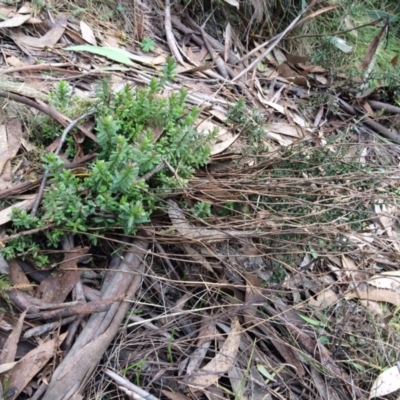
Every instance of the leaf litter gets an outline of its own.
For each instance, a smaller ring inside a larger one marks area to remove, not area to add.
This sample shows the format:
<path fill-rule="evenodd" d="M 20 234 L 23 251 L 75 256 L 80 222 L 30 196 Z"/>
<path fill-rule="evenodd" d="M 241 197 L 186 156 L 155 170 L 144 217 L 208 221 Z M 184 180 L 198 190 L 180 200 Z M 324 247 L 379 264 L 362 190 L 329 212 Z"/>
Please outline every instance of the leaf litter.
<path fill-rule="evenodd" d="M 300 398 L 303 392 L 310 398 L 362 399 L 388 395 L 398 390 L 398 312 L 400 295 L 396 268 L 399 262 L 398 213 L 396 198 L 399 186 L 398 163 L 400 137 L 386 128 L 392 117 L 389 105 L 378 105 L 385 112 L 379 122 L 371 111 L 365 119 L 357 104 L 349 104 L 345 93 L 326 98 L 339 107 L 334 114 L 322 104 L 317 116 L 297 105 L 322 94 L 314 83 L 324 81 L 326 70 L 302 58 L 296 59 L 276 47 L 290 29 L 333 8 L 309 8 L 307 17 L 297 19 L 271 42 L 253 44 L 259 50 L 238 55 L 233 50 L 238 29 L 228 23 L 223 44 L 206 32 L 187 14 L 178 13 L 168 2 L 158 10 L 164 14 L 164 24 L 157 24 L 150 12 L 136 16 L 155 35 L 167 37 L 167 45 L 157 42 L 156 55 L 143 55 L 138 44 L 120 36 L 114 25 L 100 22 L 93 15 L 75 22 L 78 34 L 67 33 L 67 20 L 48 21 L 48 14 L 39 15 L 52 28 L 33 31 L 31 11 L 13 15 L 5 5 L 0 8 L 10 45 L 2 56 L 19 57 L 22 67 L 1 69 L 0 94 L 2 101 L 34 108 L 51 116 L 65 127 L 71 122 L 36 91 L 17 84 L 30 81 L 34 66 L 39 80 L 65 78 L 91 91 L 97 78 L 106 75 L 142 86 L 157 76 L 169 50 L 181 64 L 173 82 L 166 82 L 167 93 L 186 88 L 190 104 L 201 107 L 204 132 L 219 129 L 207 168 L 201 169 L 180 193 L 166 200 L 166 209 L 152 217 L 151 224 L 143 225 L 135 238 L 112 236 L 102 239 L 102 246 L 75 244 L 73 235 L 66 235 L 60 252 L 63 256 L 59 264 L 38 268 L 29 260 L 11 260 L 0 281 L 0 290 L 5 303 L 0 327 L 2 351 L 0 370 L 2 388 L 8 398 L 95 398 L 107 393 L 114 398 L 160 398 L 177 399 L 222 398 L 263 399 Z M 28 176 L 27 171 L 37 168 L 20 145 L 30 140 L 14 114 L 2 120 L 1 183 L 0 198 L 4 200 L 0 213 L 2 246 L 10 239 L 5 233 L 13 207 L 29 211 L 43 172 Z M 256 128 L 261 124 L 256 115 L 245 117 L 256 122 L 249 126 L 228 123 L 226 117 L 242 96 L 254 110 L 258 107 L 265 123 L 263 134 L 258 138 Z M 201 202 L 208 203 L 214 212 L 205 216 L 188 214 L 188 208 Z M 363 66 L 370 64 L 384 31 L 383 27 L 369 48 Z M 70 167 L 78 171 L 93 154 L 83 154 Z M 348 167 L 355 158 L 375 170 Z M 364 111 L 378 106 L 370 93 Z M 91 129 L 80 128 L 87 138 L 96 139 Z M 240 3 L 228 1 L 226 7 L 240 8 Z M 121 244 L 129 242 L 129 251 L 120 251 Z M 79 148 L 83 142 L 74 132 L 75 143 Z M 56 56 L 43 53 L 45 49 L 57 50 Z M 39 69 L 38 57 L 46 61 Z M 248 58 L 247 67 L 238 61 Z M 8 103 L 1 108 L 8 113 Z"/>

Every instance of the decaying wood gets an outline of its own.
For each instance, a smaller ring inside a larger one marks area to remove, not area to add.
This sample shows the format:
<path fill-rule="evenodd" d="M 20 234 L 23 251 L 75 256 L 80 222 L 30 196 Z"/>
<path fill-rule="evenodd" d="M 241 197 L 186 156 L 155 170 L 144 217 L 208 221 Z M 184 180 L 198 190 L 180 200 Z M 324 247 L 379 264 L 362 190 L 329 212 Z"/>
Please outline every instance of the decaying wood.
<path fill-rule="evenodd" d="M 135 241 L 131 245 L 132 252 L 126 253 L 121 260 L 122 254 L 114 255 L 102 287 L 102 300 L 113 298 L 119 295 L 125 296 L 125 301 L 113 304 L 107 312 L 98 313 L 90 317 L 85 327 L 64 359 L 57 368 L 54 373 L 43 400 L 53 400 L 57 398 L 70 398 L 84 388 L 84 384 L 90 377 L 118 330 L 141 282 L 145 267 L 143 260 L 148 246 L 147 242 Z"/>

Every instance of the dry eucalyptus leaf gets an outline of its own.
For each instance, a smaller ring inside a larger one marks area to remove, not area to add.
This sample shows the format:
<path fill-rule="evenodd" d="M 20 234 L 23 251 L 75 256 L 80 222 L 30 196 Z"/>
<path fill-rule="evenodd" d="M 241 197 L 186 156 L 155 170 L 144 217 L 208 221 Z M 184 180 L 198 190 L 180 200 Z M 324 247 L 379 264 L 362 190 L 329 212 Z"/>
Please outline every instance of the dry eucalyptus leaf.
<path fill-rule="evenodd" d="M 394 392 L 400 389 L 400 372 L 397 365 L 388 369 L 381 374 L 376 380 L 372 386 L 370 393 L 369 399 L 384 396 Z"/>
<path fill-rule="evenodd" d="M 188 382 L 192 385 L 197 387 L 206 388 L 218 382 L 221 376 L 225 374 L 232 366 L 236 360 L 236 356 L 239 348 L 241 332 L 241 327 L 237 318 L 234 318 L 231 325 L 231 329 L 226 339 L 217 355 L 195 375 L 188 378 Z"/>
<path fill-rule="evenodd" d="M 83 21 L 80 21 L 80 27 L 82 36 L 85 41 L 92 45 L 96 45 L 97 44 L 95 36 L 90 26 Z"/>
<path fill-rule="evenodd" d="M 59 40 L 64 33 L 66 27 L 67 21 L 63 20 L 58 20 L 55 24 L 51 30 L 41 37 L 37 38 L 30 36 L 24 34 L 20 32 L 11 32 L 10 35 L 13 40 L 19 45 L 25 46 L 29 48 L 35 48 L 37 49 L 49 47 L 50 48 L 57 44 Z"/>
<path fill-rule="evenodd" d="M 225 2 L 234 7 L 238 9 L 239 9 L 239 2 L 236 0 L 224 0 Z"/>
<path fill-rule="evenodd" d="M 22 25 L 27 21 L 29 20 L 31 16 L 29 14 L 27 15 L 22 15 L 16 14 L 16 15 L 9 19 L 0 22 L 0 28 L 10 28 L 17 27 Z"/>

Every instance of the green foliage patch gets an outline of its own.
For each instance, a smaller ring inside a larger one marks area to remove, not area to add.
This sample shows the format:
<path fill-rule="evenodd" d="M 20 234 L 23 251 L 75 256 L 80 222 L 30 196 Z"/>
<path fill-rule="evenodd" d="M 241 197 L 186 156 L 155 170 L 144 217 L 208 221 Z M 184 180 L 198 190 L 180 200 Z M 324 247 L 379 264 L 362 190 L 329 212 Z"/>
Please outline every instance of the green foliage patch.
<path fill-rule="evenodd" d="M 43 231 L 48 240 L 48 245 L 58 246 L 65 231 L 85 233 L 93 243 L 98 236 L 107 232 L 122 231 L 126 234 L 134 234 L 138 225 L 148 222 L 153 211 L 162 204 L 163 197 L 178 188 L 184 187 L 195 171 L 206 163 L 210 154 L 210 144 L 213 133 L 206 135 L 195 130 L 195 123 L 199 112 L 197 108 L 187 109 L 185 90 L 164 97 L 161 93 L 166 79 L 173 75 L 174 63 L 169 61 L 164 72 L 165 78 L 160 80 L 153 79 L 147 87 L 133 90 L 128 85 L 118 93 L 112 93 L 109 80 L 103 81 L 98 90 L 96 125 L 98 144 L 97 159 L 90 164 L 86 173 L 78 174 L 64 168 L 64 162 L 53 153 L 46 153 L 42 158 L 44 168 L 49 174 L 48 185 L 44 193 L 42 205 L 35 218 L 25 211 L 13 210 L 13 228 L 7 233 L 15 234 L 21 231 L 53 224 L 56 228 Z M 5 257 L 33 257 L 37 263 L 42 265 L 48 263 L 48 257 L 41 255 L 38 235 L 20 237 L 9 242 L 2 252 Z M 59 104 L 68 103 L 67 89 L 63 87 L 53 94 Z M 160 163 L 164 163 L 164 169 L 156 173 L 151 173 Z M 142 179 L 149 172 L 151 179 Z"/>

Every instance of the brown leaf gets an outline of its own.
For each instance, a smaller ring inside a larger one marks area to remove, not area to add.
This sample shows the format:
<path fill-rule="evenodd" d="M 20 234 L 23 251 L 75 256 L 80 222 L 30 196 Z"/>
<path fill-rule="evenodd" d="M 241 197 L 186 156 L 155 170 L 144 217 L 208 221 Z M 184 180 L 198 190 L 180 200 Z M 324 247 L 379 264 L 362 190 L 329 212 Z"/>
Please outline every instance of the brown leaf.
<path fill-rule="evenodd" d="M 9 276 L 14 285 L 18 285 L 18 287 L 22 287 L 20 286 L 27 287 L 32 286 L 29 281 L 17 260 L 13 259 L 8 261 L 8 264 L 10 268 Z"/>
<path fill-rule="evenodd" d="M 47 47 L 53 47 L 59 40 L 63 34 L 65 30 L 67 24 L 67 20 L 57 20 L 53 28 L 40 38 L 36 38 L 31 36 L 28 36 L 20 32 L 11 32 L 10 35 L 13 40 L 19 45 L 39 49 Z"/>
<path fill-rule="evenodd" d="M 234 134 L 230 132 L 225 132 L 224 134 L 218 137 L 217 138 L 218 143 L 214 144 L 211 151 L 211 155 L 216 155 L 221 153 L 228 149 L 237 139 L 240 135 L 240 133 L 236 134 Z"/>
<path fill-rule="evenodd" d="M 373 58 L 380 43 L 381 39 L 383 35 L 386 31 L 387 29 L 387 25 L 385 24 L 372 41 L 369 46 L 365 57 L 360 66 L 361 70 L 363 70 L 367 68 L 371 62 Z"/>
<path fill-rule="evenodd" d="M 297 75 L 296 71 L 293 70 L 288 64 L 284 63 L 283 63 L 279 65 L 277 69 L 278 73 L 284 78 L 286 78 L 293 77 Z"/>
<path fill-rule="evenodd" d="M 396 55 L 396 57 L 395 55 L 391 61 L 391 65 L 394 67 L 396 67 L 398 64 L 399 55 Z"/>
<path fill-rule="evenodd" d="M 80 21 L 80 26 L 82 37 L 84 40 L 90 44 L 95 45 L 97 45 L 96 39 L 94 34 L 93 31 L 90 26 L 83 21 Z"/>
<path fill-rule="evenodd" d="M 22 358 L 12 370 L 10 379 L 8 383 L 8 387 L 15 390 L 14 398 L 17 398 L 18 396 L 27 385 L 55 354 L 57 349 L 63 342 L 67 334 L 67 332 L 59 337 L 42 343 L 37 347 Z"/>
<path fill-rule="evenodd" d="M 9 336 L 6 342 L 3 347 L 2 351 L 0 355 L 0 364 L 9 363 L 14 362 L 17 350 L 17 346 L 20 338 L 24 320 L 27 312 L 24 311 L 18 320 L 18 322 Z"/>
<path fill-rule="evenodd" d="M 364 300 L 368 300 L 385 302 L 390 303 L 396 306 L 400 306 L 400 294 L 393 291 L 384 289 L 376 288 L 370 288 L 367 290 L 356 290 L 350 293 L 344 294 L 344 297 L 351 298 L 356 298 Z"/>
<path fill-rule="evenodd" d="M 241 332 L 241 327 L 237 318 L 234 318 L 231 325 L 231 330 L 228 336 L 217 355 L 206 365 L 200 370 L 198 376 L 189 377 L 188 381 L 192 385 L 203 388 L 206 388 L 216 383 L 222 375 L 224 375 L 234 363 L 239 348 Z"/>
<path fill-rule="evenodd" d="M 312 59 L 308 56 L 303 56 L 286 53 L 287 62 L 293 64 L 298 64 L 307 62 L 311 60 Z"/>
<path fill-rule="evenodd" d="M 170 400 L 190 400 L 189 398 L 182 394 L 178 393 L 170 392 L 166 390 L 162 390 L 162 392 L 166 398 L 167 397 Z"/>
<path fill-rule="evenodd" d="M 43 281 L 37 289 L 37 294 L 41 297 L 44 302 L 51 304 L 55 303 L 56 304 L 63 302 L 71 291 L 76 285 L 80 278 L 81 273 L 77 268 L 77 263 L 80 257 L 88 252 L 89 248 L 83 248 L 79 246 L 72 251 L 65 253 L 64 259 L 60 266 L 60 269 L 53 275 L 51 275 Z"/>

